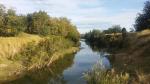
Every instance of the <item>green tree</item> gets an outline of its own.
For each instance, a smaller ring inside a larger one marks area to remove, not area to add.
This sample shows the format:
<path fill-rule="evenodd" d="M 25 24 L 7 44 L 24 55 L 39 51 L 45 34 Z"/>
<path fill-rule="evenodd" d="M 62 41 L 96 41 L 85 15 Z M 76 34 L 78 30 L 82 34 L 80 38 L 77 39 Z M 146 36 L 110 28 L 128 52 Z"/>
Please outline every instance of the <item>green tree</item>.
<path fill-rule="evenodd" d="M 80 39 L 80 35 L 76 28 L 76 26 L 72 26 L 72 30 L 71 28 L 70 31 L 68 33 L 67 38 L 71 40 L 76 43 L 78 43 Z"/>
<path fill-rule="evenodd" d="M 85 34 L 85 38 L 87 42 L 88 42 L 92 45 L 95 45 L 99 47 L 103 47 L 107 45 L 106 42 L 105 38 L 105 34 L 99 30 L 95 30 L 95 29 Z"/>
<path fill-rule="evenodd" d="M 121 33 L 122 29 L 121 31 L 122 27 L 121 29 L 120 25 L 115 25 L 110 28 L 107 28 L 109 29 L 102 31 L 106 34 L 119 33 Z"/>
<path fill-rule="evenodd" d="M 6 10 L 4 6 L 2 5 L 0 5 L 0 35 L 3 36 L 14 36 L 21 32 L 26 32 L 32 34 L 36 34 L 45 36 L 50 35 L 61 36 L 75 42 L 75 43 L 79 41 L 80 35 L 78 31 L 77 30 L 76 26 L 72 25 L 70 20 L 64 17 L 56 18 L 55 16 L 54 18 L 49 16 L 46 12 L 42 11 L 40 11 L 25 15 L 17 15 L 15 11 L 16 10 L 10 9 Z"/>
<path fill-rule="evenodd" d="M 122 31 L 122 36 L 123 40 L 127 37 L 127 33 L 126 28 L 123 28 Z"/>
<path fill-rule="evenodd" d="M 32 14 L 27 15 L 27 25 L 28 23 L 27 28 L 27 32 L 33 34 L 44 34 L 45 30 L 44 32 L 44 29 L 48 28 L 48 24 L 49 16 L 46 12 L 42 11 L 38 11 L 40 12 L 35 12 Z"/>
<path fill-rule="evenodd" d="M 3 23 L 4 17 L 6 10 L 4 6 L 5 5 L 0 4 L 0 35 L 2 35 L 4 22 Z"/>
<path fill-rule="evenodd" d="M 15 10 L 11 9 L 8 9 L 6 13 L 2 16 L 2 20 L 1 24 L 2 22 L 1 26 L 2 24 L 0 32 L 1 36 L 14 36 L 18 34 L 19 32 L 23 31 L 22 17 L 21 16 L 17 16 Z"/>
<path fill-rule="evenodd" d="M 150 1 L 147 1 L 145 4 L 145 6 L 143 10 L 143 13 L 139 14 L 137 18 L 136 17 L 135 26 L 135 30 L 137 31 L 141 31 L 145 29 L 150 29 Z"/>

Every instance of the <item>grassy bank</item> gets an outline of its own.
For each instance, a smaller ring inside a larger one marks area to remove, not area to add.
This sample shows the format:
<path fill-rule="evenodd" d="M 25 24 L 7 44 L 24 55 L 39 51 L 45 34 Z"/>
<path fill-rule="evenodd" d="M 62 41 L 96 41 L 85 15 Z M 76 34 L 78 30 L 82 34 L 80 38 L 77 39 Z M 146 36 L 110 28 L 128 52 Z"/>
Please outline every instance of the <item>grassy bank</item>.
<path fill-rule="evenodd" d="M 129 74 L 127 73 L 119 73 L 117 72 L 113 69 L 109 71 L 105 70 L 103 70 L 98 66 L 96 67 L 95 67 L 90 71 L 86 73 L 85 73 L 84 77 L 87 81 L 88 84 L 128 84 L 129 76 Z"/>
<path fill-rule="evenodd" d="M 144 30 L 144 31 L 132 33 L 127 33 L 126 37 L 123 39 L 121 35 L 109 35 L 110 38 L 109 39 L 113 38 L 113 40 L 112 41 L 108 41 L 108 39 L 103 39 L 104 41 L 102 42 L 107 42 L 107 43 L 112 46 L 108 46 L 111 51 L 112 55 L 110 57 L 110 61 L 115 72 L 119 72 L 117 73 L 115 73 L 114 76 L 111 75 L 112 73 L 105 71 L 98 70 L 88 73 L 87 76 L 88 77 L 87 80 L 91 82 L 89 83 L 91 84 L 95 84 L 90 81 L 94 81 L 96 84 L 100 82 L 104 82 L 106 83 L 101 83 L 104 84 L 110 84 L 106 82 L 111 80 L 112 84 L 116 84 L 118 83 L 113 83 L 113 78 L 116 76 L 119 78 L 117 79 L 123 78 L 120 76 L 125 76 L 120 73 L 128 73 L 129 75 L 129 79 L 125 81 L 129 81 L 126 83 L 137 84 L 149 84 L 150 82 L 150 67 L 149 69 L 150 64 L 149 59 L 150 61 L 150 30 Z M 120 80 L 114 79 L 114 81 L 118 81 L 116 82 L 122 81 L 122 79 Z M 119 83 L 122 84 L 127 84 L 125 83 Z M 102 80 L 101 78 L 102 76 Z M 112 79 L 110 79 L 111 77 Z M 106 79 L 107 81 L 105 81 Z M 107 38 L 107 35 L 106 36 Z M 100 47 L 101 49 L 101 46 Z M 106 47 L 107 49 L 107 46 Z M 105 74 L 102 74 L 103 73 Z M 110 78 L 109 77 L 110 75 Z"/>
<path fill-rule="evenodd" d="M 149 69 L 150 64 L 149 59 L 150 61 L 150 43 L 149 45 L 150 41 L 150 30 L 143 30 L 145 31 L 135 33 L 134 35 L 130 35 L 129 46 L 126 48 L 121 50 L 115 54 L 113 56 L 114 59 L 112 61 L 114 68 L 116 68 L 116 70 L 121 71 L 125 71 L 129 73 L 134 76 L 134 77 L 132 82 L 135 83 L 141 83 L 145 84 L 150 83 L 150 67 Z"/>
<path fill-rule="evenodd" d="M 4 58 L 10 59 L 17 53 L 22 49 L 20 48 L 22 48 L 30 42 L 34 41 L 37 42 L 42 39 L 42 38 L 37 35 L 34 35 L 22 33 L 23 34 L 21 34 L 16 37 L 0 37 L 0 59 L 1 57 L 0 62 L 4 59 L 6 59 Z"/>
<path fill-rule="evenodd" d="M 38 42 L 42 39 L 42 38 L 37 35 L 32 35 L 23 33 L 21 34 L 16 37 L 0 37 L 0 41 L 1 39 L 0 44 L 0 80 L 4 80 L 8 78 L 12 75 L 15 74 L 13 75 L 21 73 L 21 72 L 26 68 L 19 63 L 19 62 L 11 60 L 13 59 L 11 58 L 14 58 L 21 50 L 25 48 L 25 46 L 29 45 L 27 44 L 33 41 L 37 43 Z"/>
<path fill-rule="evenodd" d="M 62 57 L 66 54 L 75 53 L 78 49 L 79 48 L 75 46 L 74 42 L 71 41 L 61 36 L 55 36 L 41 37 L 37 35 L 24 34 L 16 37 L 1 37 L 0 50 L 1 48 L 0 57 L 1 57 L 0 62 L 0 81 L 14 80 L 16 78 L 20 76 L 20 74 L 24 74 L 26 71 L 31 70 L 37 68 L 37 69 L 48 66 L 49 68 L 51 64 L 52 63 Z"/>

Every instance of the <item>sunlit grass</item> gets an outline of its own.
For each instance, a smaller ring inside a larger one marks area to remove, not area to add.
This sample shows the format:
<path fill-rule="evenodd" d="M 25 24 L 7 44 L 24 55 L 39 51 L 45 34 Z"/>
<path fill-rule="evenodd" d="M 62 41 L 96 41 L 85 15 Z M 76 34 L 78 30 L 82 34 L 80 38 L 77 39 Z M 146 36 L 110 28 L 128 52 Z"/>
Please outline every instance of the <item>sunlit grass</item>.
<path fill-rule="evenodd" d="M 10 59 L 23 48 L 24 48 L 26 44 L 33 41 L 37 42 L 42 39 L 40 38 L 42 37 L 40 37 L 36 35 L 32 35 L 23 33 L 23 34 L 18 35 L 20 36 L 14 37 L 0 37 L 0 56 L 1 60 L 7 58 L 5 59 Z"/>
<path fill-rule="evenodd" d="M 93 68 L 92 71 L 90 71 L 84 74 L 84 78 L 86 79 L 88 84 L 128 84 L 129 78 L 129 74 L 127 73 L 118 73 L 114 71 L 116 70 L 112 69 L 110 71 L 106 70 L 104 70 L 96 66 L 96 67 Z"/>
<path fill-rule="evenodd" d="M 148 30 L 143 30 L 142 32 L 138 32 L 137 35 L 139 36 L 150 35 L 150 29 L 146 29 Z"/>
<path fill-rule="evenodd" d="M 67 53 L 74 53 L 72 52 L 77 50 L 77 48 L 75 47 L 73 47 L 73 42 L 63 37 L 59 36 L 50 36 L 48 37 L 44 37 L 44 39 L 40 41 L 36 44 L 34 43 L 36 42 L 30 42 L 25 48 L 21 50 L 21 52 L 17 54 L 18 55 L 14 57 L 13 60 L 18 61 L 19 61 L 30 70 L 34 68 L 39 68 L 43 67 L 47 65 L 49 65 L 54 61 L 61 57 L 63 55 Z"/>
<path fill-rule="evenodd" d="M 19 74 L 22 69 L 25 68 L 19 63 L 21 62 L 13 61 L 12 58 L 23 49 L 25 48 L 28 43 L 33 41 L 35 42 L 39 42 L 42 38 L 36 35 L 32 35 L 23 33 L 19 34 L 18 36 L 14 37 L 0 37 L 0 80 L 4 80 L 8 78 L 9 78 L 9 76 L 17 74 Z"/>
<path fill-rule="evenodd" d="M 22 74 L 22 72 L 35 69 L 36 68 L 38 69 L 43 67 L 50 66 L 52 62 L 53 62 L 64 56 L 66 54 L 68 54 L 76 52 L 78 49 L 76 46 L 75 48 L 73 42 L 61 36 L 55 36 L 41 37 L 37 35 L 32 35 L 23 33 L 15 37 L 0 37 L 0 75 L 0 81 L 3 80 L 8 80 L 9 78 L 11 79 L 16 78 L 18 77 L 14 77 L 15 76 L 18 74 Z M 12 76 L 13 76 L 13 78 L 11 78 Z"/>

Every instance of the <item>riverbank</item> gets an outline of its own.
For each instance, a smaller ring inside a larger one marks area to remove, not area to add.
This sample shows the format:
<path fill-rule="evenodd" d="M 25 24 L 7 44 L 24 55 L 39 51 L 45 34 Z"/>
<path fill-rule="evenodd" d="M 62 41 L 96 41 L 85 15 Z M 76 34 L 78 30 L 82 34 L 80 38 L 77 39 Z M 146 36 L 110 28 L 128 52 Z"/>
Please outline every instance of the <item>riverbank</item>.
<path fill-rule="evenodd" d="M 10 81 L 17 79 L 25 75 L 26 73 L 35 69 L 35 67 L 31 67 L 28 69 L 25 67 L 24 67 L 21 65 L 13 63 L 13 64 L 8 65 L 10 66 L 6 65 L 6 66 L 2 68 L 1 66 L 0 75 L 0 83 L 7 81 L 7 82 Z M 66 55 L 68 54 L 72 54 L 78 51 L 80 49 L 77 47 L 74 47 L 67 49 L 63 52 L 57 52 L 51 57 L 53 58 L 49 60 L 51 60 L 49 64 L 46 66 L 44 65 L 43 67 L 39 67 L 39 69 L 42 68 L 46 67 L 51 68 L 51 64 L 56 61 L 62 58 Z M 60 54 L 61 53 L 63 54 Z"/>
<path fill-rule="evenodd" d="M 150 82 L 150 67 L 149 69 L 150 63 L 149 61 L 150 57 L 150 30 L 145 30 L 141 32 L 136 33 L 134 36 L 132 36 L 130 35 L 129 46 L 126 48 L 116 52 L 115 53 L 112 57 L 113 58 L 112 61 L 113 66 L 117 71 L 126 72 L 130 73 L 130 75 L 135 77 L 132 82 L 135 83 L 141 83 L 146 84 Z"/>
<path fill-rule="evenodd" d="M 1 38 L 2 40 L 1 46 L 1 50 L 5 50 L 0 52 L 6 54 L 1 55 L 0 64 L 0 82 L 14 80 L 22 76 L 27 72 L 36 68 L 39 69 L 43 67 L 47 67 L 51 68 L 51 63 L 68 54 L 74 53 L 79 50 L 79 48 L 74 46 L 74 44 L 70 41 L 62 37 L 58 36 L 42 37 L 37 36 L 39 35 L 26 35 L 28 36 L 15 37 Z M 63 43 L 64 42 L 66 43 Z"/>
<path fill-rule="evenodd" d="M 24 71 L 25 67 L 20 64 L 19 62 L 11 60 L 13 59 L 11 58 L 15 58 L 13 57 L 17 55 L 15 54 L 17 54 L 29 43 L 33 41 L 36 43 L 40 41 L 41 40 L 43 39 L 41 37 L 37 35 L 32 35 L 23 33 L 18 36 L 16 37 L 0 37 L 0 41 L 1 39 L 0 44 L 0 81 L 4 80 L 9 79 L 10 76 L 12 80 L 14 78 L 16 77 L 11 77 L 12 75 L 19 74 Z"/>
<path fill-rule="evenodd" d="M 93 49 L 97 49 L 98 51 L 103 50 L 110 51 L 111 55 L 109 56 L 110 62 L 111 62 L 113 71 L 117 72 L 117 73 L 113 75 L 122 75 L 122 73 L 128 73 L 129 75 L 129 83 L 138 84 L 148 84 L 150 81 L 150 67 L 149 69 L 150 64 L 149 59 L 150 59 L 149 54 L 150 56 L 150 30 L 143 30 L 145 31 L 131 33 L 127 33 L 126 37 L 123 39 L 122 35 L 111 36 L 110 34 L 109 39 L 103 39 L 102 38 L 103 42 L 108 42 L 106 43 L 110 45 L 109 46 L 105 46 L 103 49 L 100 45 L 101 45 L 99 42 L 99 45 L 95 45 L 93 46 L 92 44 Z M 100 75 L 96 75 L 90 78 L 96 77 L 97 78 L 101 77 L 101 75 Z M 105 74 L 112 75 L 110 74 L 106 72 Z M 92 81 L 99 82 L 95 80 L 94 80 Z M 102 77 L 105 78 L 106 78 L 107 81 L 107 77 Z M 100 48 L 96 48 L 99 47 L 100 46 Z M 101 71 L 98 72 L 101 73 Z M 97 42 L 96 40 L 95 42 Z M 109 40 L 110 39 L 112 40 Z M 94 75 L 94 72 L 93 73 Z"/>

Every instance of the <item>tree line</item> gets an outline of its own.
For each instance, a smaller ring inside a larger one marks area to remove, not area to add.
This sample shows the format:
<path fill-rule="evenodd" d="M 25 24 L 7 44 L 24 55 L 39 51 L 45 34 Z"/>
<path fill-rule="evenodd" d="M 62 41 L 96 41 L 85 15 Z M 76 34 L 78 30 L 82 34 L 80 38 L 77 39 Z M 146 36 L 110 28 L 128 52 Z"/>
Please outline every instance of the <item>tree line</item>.
<path fill-rule="evenodd" d="M 32 13 L 30 13 L 26 15 L 17 15 L 14 9 L 6 9 L 6 7 L 4 5 L 0 4 L 0 36 L 15 36 L 17 35 L 21 32 L 25 32 L 31 34 L 37 34 L 42 36 L 53 35 L 59 36 L 63 36 L 70 39 L 74 41 L 78 41 L 80 36 L 78 31 L 77 30 L 76 26 L 71 23 L 70 20 L 64 17 L 58 17 L 60 18 L 55 17 L 51 17 L 44 11 L 40 11 Z"/>
<path fill-rule="evenodd" d="M 106 30 L 102 31 L 98 30 L 93 30 L 85 34 L 83 37 L 84 38 L 90 43 L 94 45 L 97 45 L 99 47 L 110 47 L 108 48 L 112 47 L 114 48 L 115 47 L 125 47 L 130 44 L 128 43 L 129 39 L 129 36 L 128 38 L 126 28 L 121 28 L 121 26 L 117 25 L 115 25 L 111 27 Z M 144 9 L 143 7 L 143 12 L 138 14 L 138 15 L 135 21 L 134 28 L 134 29 L 133 30 L 132 28 L 130 32 L 134 32 L 134 30 L 135 29 L 136 32 L 141 31 L 146 29 L 150 29 L 150 1 L 146 1 L 145 4 Z M 118 34 L 120 33 L 121 35 L 117 35 L 118 32 Z"/>
<path fill-rule="evenodd" d="M 114 48 L 123 47 L 122 42 L 121 42 L 126 36 L 125 34 L 127 33 L 126 29 L 121 27 L 122 26 L 116 25 L 115 25 L 111 27 L 106 30 L 102 31 L 98 30 L 95 29 L 85 34 L 83 38 L 87 39 L 86 40 L 86 43 L 87 41 L 90 45 L 95 46 L 102 48 Z M 121 34 L 122 33 L 124 34 Z"/>

